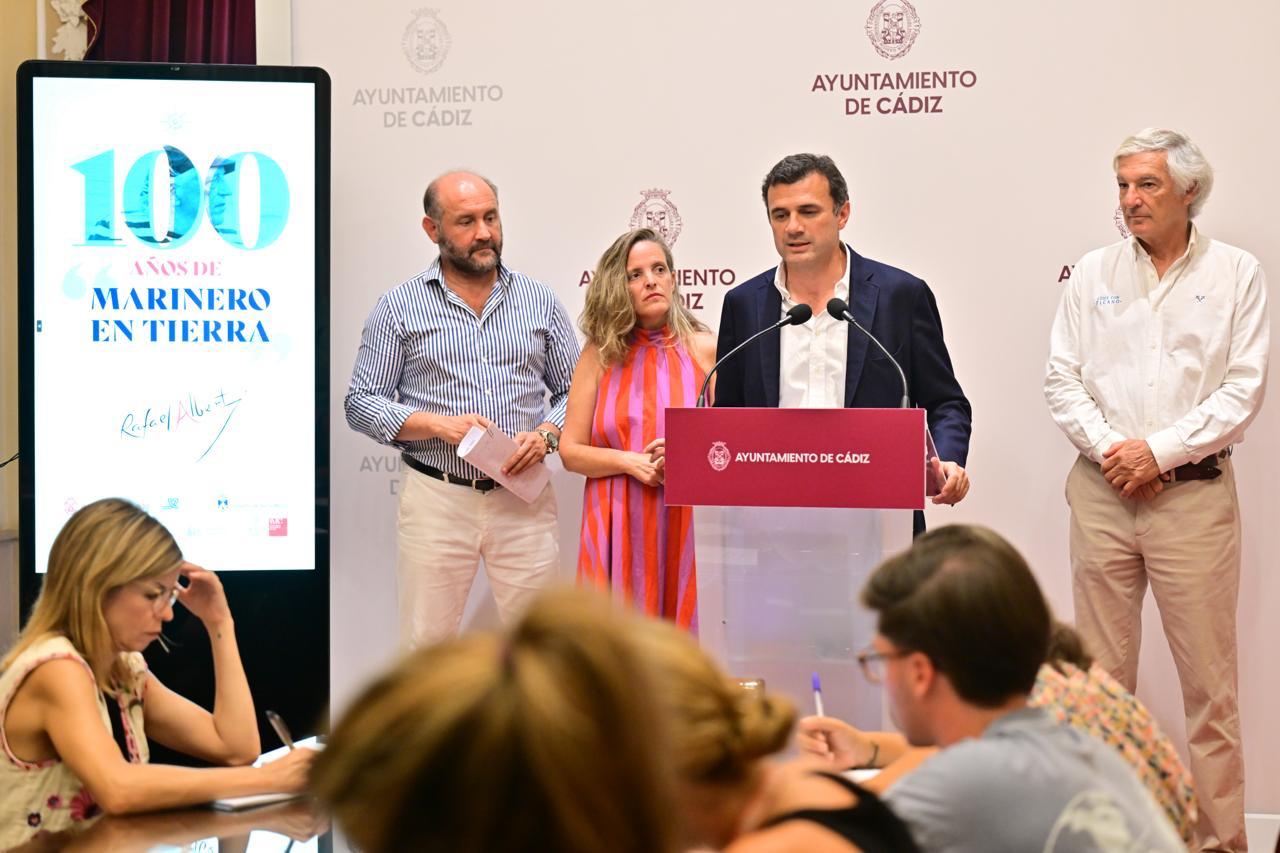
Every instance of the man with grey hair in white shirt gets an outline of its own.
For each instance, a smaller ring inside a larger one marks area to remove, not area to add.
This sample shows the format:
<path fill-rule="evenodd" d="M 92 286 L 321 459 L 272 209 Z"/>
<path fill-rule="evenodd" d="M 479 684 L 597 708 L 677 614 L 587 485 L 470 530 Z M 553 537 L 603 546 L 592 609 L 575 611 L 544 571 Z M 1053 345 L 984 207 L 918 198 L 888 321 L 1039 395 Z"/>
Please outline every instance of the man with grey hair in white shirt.
<path fill-rule="evenodd" d="M 1202 850 L 1246 850 L 1243 804 L 1244 769 L 1237 701 L 1236 615 L 1240 566 L 1240 523 L 1231 454 L 1262 405 L 1270 346 L 1264 272 L 1252 254 L 1202 235 L 1194 223 L 1212 188 L 1212 170 L 1197 146 L 1185 134 L 1149 128 L 1124 140 L 1113 160 L 1128 239 L 1088 253 L 1075 265 L 1053 324 L 1045 393 L 1052 416 L 1080 453 L 1067 481 L 1074 600 L 1077 628 L 1100 661 L 1131 693 L 1136 687 L 1144 592 L 1150 582 L 1181 682 L 1192 770 L 1200 806 L 1198 838 Z"/>

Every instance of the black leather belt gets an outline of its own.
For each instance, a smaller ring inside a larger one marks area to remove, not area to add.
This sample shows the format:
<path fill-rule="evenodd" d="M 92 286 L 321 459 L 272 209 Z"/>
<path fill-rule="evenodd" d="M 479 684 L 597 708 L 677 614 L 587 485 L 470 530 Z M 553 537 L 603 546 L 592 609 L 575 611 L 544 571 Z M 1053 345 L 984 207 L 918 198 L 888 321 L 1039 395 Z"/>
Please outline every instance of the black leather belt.
<path fill-rule="evenodd" d="M 1217 463 L 1221 460 L 1228 458 L 1232 452 L 1232 448 L 1228 447 L 1216 454 L 1206 457 L 1198 462 L 1185 464 L 1169 471 L 1169 482 L 1176 482 L 1196 480 L 1213 480 L 1223 474 Z"/>
<path fill-rule="evenodd" d="M 465 486 L 480 492 L 487 492 L 501 487 L 494 479 L 484 478 L 472 480 L 447 473 L 421 462 L 407 453 L 402 453 L 402 460 L 411 468 L 425 475 L 448 483 Z"/>

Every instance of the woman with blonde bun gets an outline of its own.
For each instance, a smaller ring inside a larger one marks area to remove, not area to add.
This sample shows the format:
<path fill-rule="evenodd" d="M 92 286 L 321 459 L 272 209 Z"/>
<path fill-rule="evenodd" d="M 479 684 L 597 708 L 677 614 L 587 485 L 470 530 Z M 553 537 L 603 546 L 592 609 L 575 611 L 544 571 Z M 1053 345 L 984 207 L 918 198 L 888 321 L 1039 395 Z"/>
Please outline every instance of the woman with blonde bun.
<path fill-rule="evenodd" d="M 315 768 L 312 786 L 354 843 L 366 853 L 401 851 L 458 851 L 462 853 L 661 853 L 674 850 L 669 748 L 651 674 L 628 635 L 633 623 L 598 596 L 581 590 L 544 593 L 507 634 L 472 634 L 413 652 L 367 688 L 340 720 Z"/>
<path fill-rule="evenodd" d="M 743 853 L 790 850 L 817 853 L 850 853 L 854 851 L 911 853 L 917 849 L 906 828 L 875 795 L 807 760 L 777 764 L 769 759 L 785 747 L 796 716 L 789 701 L 760 690 L 746 690 L 727 676 L 690 637 L 665 622 L 647 619 L 633 635 L 635 643 L 652 666 L 669 721 L 684 844 Z"/>

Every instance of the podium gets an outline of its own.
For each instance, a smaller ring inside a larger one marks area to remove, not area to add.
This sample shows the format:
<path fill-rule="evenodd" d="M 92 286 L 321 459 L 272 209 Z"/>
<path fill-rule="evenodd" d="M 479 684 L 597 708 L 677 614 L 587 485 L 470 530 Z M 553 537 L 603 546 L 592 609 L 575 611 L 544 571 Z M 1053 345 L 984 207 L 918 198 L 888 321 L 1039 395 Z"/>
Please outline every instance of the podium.
<path fill-rule="evenodd" d="M 887 556 L 910 546 L 913 510 L 923 508 L 930 448 L 923 409 L 717 409 L 667 408 L 665 503 L 694 506 L 700 642 L 734 677 L 763 677 L 769 690 L 790 697 L 801 716 L 814 713 L 810 675 L 820 674 L 826 712 L 870 731 L 888 728 L 880 686 L 868 683 L 859 671 L 856 654 L 871 643 L 876 617 L 859 603 L 860 590 L 873 569 Z"/>

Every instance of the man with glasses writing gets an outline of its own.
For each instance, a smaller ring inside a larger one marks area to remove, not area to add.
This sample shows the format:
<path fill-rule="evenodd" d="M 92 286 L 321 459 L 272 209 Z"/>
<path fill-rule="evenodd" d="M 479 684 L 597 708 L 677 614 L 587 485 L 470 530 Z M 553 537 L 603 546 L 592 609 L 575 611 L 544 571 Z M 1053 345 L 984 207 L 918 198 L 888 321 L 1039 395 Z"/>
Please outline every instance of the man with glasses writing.
<path fill-rule="evenodd" d="M 1067 851 L 1115 850 L 1174 851 L 1185 849 L 1168 820 L 1123 760 L 1108 746 L 1027 704 L 1050 641 L 1052 616 L 1026 561 L 1010 544 L 986 528 L 950 525 L 920 536 L 911 549 L 886 561 L 875 571 L 862 592 L 863 603 L 878 614 L 878 624 L 872 647 L 858 656 L 865 675 L 884 686 L 892 719 L 904 737 L 884 734 L 868 741 L 856 763 L 878 766 L 909 746 L 936 746 L 940 750 L 888 788 L 885 798 L 924 850 Z M 811 750 L 820 737 L 836 759 L 846 759 L 847 730 L 821 719 L 802 728 L 802 744 Z"/>

